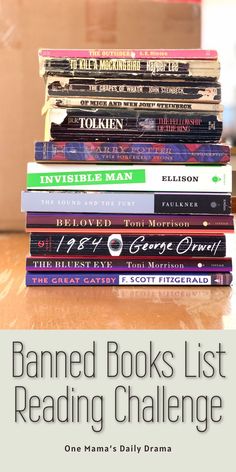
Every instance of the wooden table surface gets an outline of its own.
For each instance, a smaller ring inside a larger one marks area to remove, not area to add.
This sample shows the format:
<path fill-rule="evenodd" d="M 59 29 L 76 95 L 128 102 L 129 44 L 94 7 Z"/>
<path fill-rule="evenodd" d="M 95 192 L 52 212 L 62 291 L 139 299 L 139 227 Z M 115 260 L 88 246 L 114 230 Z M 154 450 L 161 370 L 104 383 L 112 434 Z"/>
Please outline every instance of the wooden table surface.
<path fill-rule="evenodd" d="M 236 329 L 236 287 L 223 287 L 61 287 L 25 287 L 25 258 L 28 252 L 28 236 L 21 233 L 0 233 L 1 256 L 0 261 L 0 329 Z M 234 239 L 232 239 L 232 255 L 234 255 Z"/>

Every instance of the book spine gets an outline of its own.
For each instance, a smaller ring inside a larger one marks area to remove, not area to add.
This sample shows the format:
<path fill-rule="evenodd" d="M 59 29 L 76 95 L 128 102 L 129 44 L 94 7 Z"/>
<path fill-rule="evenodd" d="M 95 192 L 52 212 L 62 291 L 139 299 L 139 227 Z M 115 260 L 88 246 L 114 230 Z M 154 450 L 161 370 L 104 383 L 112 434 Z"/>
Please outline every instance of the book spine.
<path fill-rule="evenodd" d="M 58 167 L 42 164 L 40 167 L 36 164 L 28 165 L 27 184 L 27 189 L 44 189 L 48 190 L 52 189 L 65 190 L 113 190 L 124 191 L 128 190 L 158 192 L 169 191 L 190 192 L 188 191 L 205 192 L 207 191 L 212 192 L 231 192 L 232 188 L 232 179 L 231 166 L 208 167 L 180 166 L 116 166 L 80 166 Z"/>
<path fill-rule="evenodd" d="M 34 191 L 26 192 L 22 191 L 22 212 L 64 212 L 62 213 L 78 212 L 87 214 L 93 212 L 104 214 L 110 213 L 119 214 L 172 214 L 204 214 L 227 215 L 231 213 L 231 194 L 203 193 L 159 193 L 157 194 L 149 192 L 144 193 L 132 192 L 82 192 Z"/>
<path fill-rule="evenodd" d="M 82 76 L 100 77 L 101 75 L 104 77 L 146 78 L 150 79 L 161 78 L 189 78 L 194 79 L 198 78 L 205 79 L 218 79 L 220 70 L 218 61 L 206 60 L 194 60 L 190 59 L 186 60 L 178 59 L 131 59 L 97 58 L 91 58 L 87 59 L 83 58 L 74 59 L 66 58 L 45 58 L 40 69 L 42 75 L 57 75 L 77 77 Z"/>
<path fill-rule="evenodd" d="M 153 111 L 120 110 L 111 108 L 107 109 L 89 109 L 69 108 L 65 109 L 59 108 L 48 109 L 46 120 L 45 137 L 50 139 L 61 141 L 84 141 L 98 140 L 119 141 L 134 140 L 141 141 L 150 140 L 156 142 L 191 142 L 195 143 L 202 142 L 219 142 L 222 132 L 222 114 L 214 112 L 193 112 Z"/>
<path fill-rule="evenodd" d="M 212 273 L 194 274 L 190 273 L 184 274 L 172 273 L 171 275 L 167 273 L 159 274 L 139 274 L 138 272 L 132 275 L 115 273 L 113 274 L 102 273 L 98 275 L 97 273 L 86 274 L 80 273 L 64 273 L 52 274 L 45 272 L 40 274 L 30 273 L 26 273 L 26 285 L 29 286 L 113 286 L 146 285 L 150 286 L 171 285 L 205 286 L 218 285 L 230 285 L 232 281 L 232 274 L 221 273 L 211 274 Z"/>
<path fill-rule="evenodd" d="M 171 235 L 159 235 L 147 233 L 147 235 L 117 234 L 108 233 L 91 235 L 91 233 L 81 235 L 76 233 L 72 235 L 69 233 L 57 234 L 59 233 L 31 233 L 30 248 L 32 256 L 37 255 L 67 255 L 88 256 L 109 256 L 113 257 L 122 256 L 179 256 L 222 257 L 226 256 L 226 239 L 225 235 L 179 235 L 175 234 Z"/>
<path fill-rule="evenodd" d="M 162 195 L 158 194 L 155 194 L 154 199 L 154 213 L 161 214 L 165 213 L 170 214 L 176 214 L 174 213 L 183 214 L 213 214 L 218 215 L 223 214 L 227 214 L 231 213 L 231 195 L 209 194 L 205 193 L 199 194 L 189 194 L 163 193 Z"/>
<path fill-rule="evenodd" d="M 39 189 L 78 190 L 113 190 L 124 191 L 128 190 L 139 191 L 160 192 L 167 191 L 188 192 L 192 191 L 199 192 L 216 192 L 231 192 L 232 188 L 232 171 L 230 165 L 224 166 L 192 166 L 182 165 L 156 166 L 100 165 L 82 165 L 78 166 L 74 165 L 65 165 L 57 166 L 46 164 L 29 163 L 27 177 L 27 190 Z"/>
<path fill-rule="evenodd" d="M 218 54 L 216 50 L 190 49 L 39 49 L 39 58 L 74 58 L 121 58 L 125 59 L 129 58 L 132 59 L 136 58 L 141 59 L 141 58 L 160 59 L 168 58 L 173 59 L 210 59 L 215 60 L 218 58 Z"/>
<path fill-rule="evenodd" d="M 112 79 L 84 79 L 64 77 L 48 77 L 46 85 L 47 98 L 57 97 L 104 97 L 112 97 L 118 99 L 122 98 L 129 99 L 141 100 L 145 99 L 174 101 L 206 103 L 220 103 L 221 99 L 221 85 L 217 82 L 192 82 L 168 81 L 170 82 L 136 80 Z"/>
<path fill-rule="evenodd" d="M 30 272 L 81 272 L 85 271 L 92 272 L 138 272 L 177 272 L 232 272 L 232 258 L 204 258 L 160 257 L 150 258 L 146 257 L 134 258 L 124 258 L 118 257 L 114 258 L 94 257 L 89 258 L 73 257 L 62 257 L 55 256 L 51 257 L 27 257 L 26 262 L 26 270 Z"/>
<path fill-rule="evenodd" d="M 209 113 L 213 112 L 218 113 L 223 113 L 223 106 L 218 104 L 214 104 L 179 102 L 170 102 L 151 100 L 141 100 L 115 99 L 110 97 L 108 98 L 98 98 L 86 97 L 82 98 L 78 97 L 52 97 L 47 100 L 42 112 L 45 112 L 49 109 L 54 107 L 71 108 L 91 108 L 108 109 L 110 108 L 134 110 L 150 110 L 178 112 L 198 112 Z"/>
<path fill-rule="evenodd" d="M 26 222 L 26 226 L 31 232 L 36 231 L 40 228 L 40 231 L 45 231 L 45 229 L 54 229 L 58 232 L 63 231 L 71 232 L 92 231 L 101 231 L 113 229 L 122 229 L 126 231 L 145 231 L 148 229 L 158 232 L 175 232 L 179 230 L 185 232 L 191 232 L 192 230 L 217 231 L 233 231 L 234 227 L 233 215 L 226 216 L 188 215 L 182 216 L 176 215 L 172 216 L 168 215 L 147 215 L 143 214 L 139 215 L 121 215 L 107 214 L 103 216 L 91 213 L 87 216 L 85 214 L 73 213 L 64 214 L 62 213 L 27 213 Z"/>
<path fill-rule="evenodd" d="M 48 142 L 35 142 L 35 161 L 64 162 L 106 163 L 116 162 L 138 164 L 146 163 L 157 164 L 171 164 L 175 163 L 190 164 L 225 164 L 230 162 L 230 149 L 227 145 L 209 144 L 194 144 L 172 143 L 168 144 L 158 143 L 130 143 L 123 142 L 119 143 L 105 142 L 62 142 L 52 141 Z"/>

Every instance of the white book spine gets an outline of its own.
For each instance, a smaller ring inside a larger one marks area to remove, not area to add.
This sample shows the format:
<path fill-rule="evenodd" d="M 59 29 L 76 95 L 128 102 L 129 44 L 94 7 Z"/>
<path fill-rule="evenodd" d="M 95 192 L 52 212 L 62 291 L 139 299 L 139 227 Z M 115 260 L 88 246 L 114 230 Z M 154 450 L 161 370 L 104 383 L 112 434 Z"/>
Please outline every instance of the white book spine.
<path fill-rule="evenodd" d="M 232 169 L 230 165 L 222 166 L 215 166 L 167 165 L 169 166 L 157 165 L 142 166 L 122 165 L 62 165 L 58 166 L 47 164 L 29 163 L 27 171 L 27 188 L 30 190 L 88 190 L 104 191 L 108 190 L 117 191 L 141 191 L 164 192 L 222 192 L 226 193 L 232 191 Z"/>

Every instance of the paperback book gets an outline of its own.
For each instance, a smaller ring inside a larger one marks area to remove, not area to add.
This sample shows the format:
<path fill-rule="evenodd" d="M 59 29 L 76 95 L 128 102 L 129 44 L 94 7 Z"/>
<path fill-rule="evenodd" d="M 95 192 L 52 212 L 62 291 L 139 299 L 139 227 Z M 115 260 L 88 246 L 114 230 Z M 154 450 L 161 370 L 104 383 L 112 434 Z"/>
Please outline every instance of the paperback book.
<path fill-rule="evenodd" d="M 228 232 L 233 232 L 234 226 L 233 215 L 226 216 L 194 215 L 187 215 L 183 216 L 175 215 L 154 215 L 136 214 L 138 215 L 129 214 L 125 215 L 121 214 L 105 214 L 105 215 L 89 213 L 87 216 L 83 213 L 33 213 L 29 212 L 26 217 L 26 230 L 32 232 L 44 232 L 48 229 L 52 232 L 83 232 L 97 232 L 116 229 L 123 232 L 147 232 L 147 230 L 155 231 L 155 233 L 175 233 L 179 231 L 186 233 L 199 232 L 199 230 L 206 232 L 217 232 L 221 231 Z"/>
<path fill-rule="evenodd" d="M 89 96 L 85 97 L 49 97 L 42 110 L 44 114 L 50 109 L 54 109 L 54 107 L 71 108 L 94 108 L 105 109 L 110 108 L 134 110 L 136 109 L 145 110 L 170 111 L 173 112 L 201 112 L 210 114 L 211 112 L 218 113 L 223 113 L 223 106 L 219 104 L 205 103 L 194 103 L 172 101 L 170 102 L 166 101 L 148 100 L 135 100 L 118 98 L 105 98 L 97 97 L 95 98 Z"/>
<path fill-rule="evenodd" d="M 151 80 L 153 81 L 139 79 L 97 78 L 90 77 L 90 78 L 61 77 L 49 76 L 46 82 L 46 101 L 50 98 L 73 97 L 109 97 L 119 99 L 123 98 L 126 99 L 141 100 L 145 99 L 152 100 L 165 100 L 172 101 L 207 103 L 220 103 L 221 97 L 221 85 L 215 81 L 184 81 L 174 79 L 170 80 Z"/>
<path fill-rule="evenodd" d="M 46 114 L 45 127 L 45 141 L 55 140 L 60 141 L 92 141 L 96 140 L 105 141 L 136 141 L 171 142 L 206 143 L 210 142 L 214 143 L 220 140 L 222 132 L 222 113 L 217 111 L 177 111 L 121 109 L 113 108 L 102 109 L 96 108 L 65 108 L 55 107 L 49 109 Z"/>
<path fill-rule="evenodd" d="M 120 256 L 116 257 L 98 257 L 94 256 L 90 257 L 66 256 L 32 256 L 26 258 L 26 271 L 31 272 L 82 272 L 86 271 L 91 272 L 148 272 L 197 272 L 201 273 L 206 272 L 232 272 L 232 259 L 224 257 L 217 258 L 187 257 L 129 257 L 129 258 Z"/>
<path fill-rule="evenodd" d="M 40 56 L 40 76 L 69 76 L 82 77 L 86 76 L 99 77 L 115 77 L 152 79 L 158 78 L 205 79 L 211 79 L 218 80 L 220 73 L 219 60 L 203 59 L 205 60 L 195 59 L 157 59 L 135 58 L 82 58 L 66 58 L 44 57 Z"/>
<path fill-rule="evenodd" d="M 109 49 L 93 49 L 39 49 L 39 59 L 43 64 L 44 58 L 67 58 L 71 59 L 78 58 L 128 58 L 132 59 L 135 58 L 142 58 L 146 59 L 148 58 L 157 59 L 161 58 L 180 59 L 185 59 L 218 60 L 218 54 L 216 50 L 194 49 Z"/>
<path fill-rule="evenodd" d="M 232 273 L 210 273 L 196 274 L 188 273 L 184 274 L 174 273 L 170 274 L 166 273 L 161 274 L 142 274 L 136 273 L 131 275 L 124 273 L 117 273 L 111 274 L 103 273 L 99 274 L 75 273 L 45 273 L 37 274 L 28 272 L 26 275 L 26 285 L 29 286 L 105 286 L 141 285 L 155 286 L 170 285 L 206 286 L 217 285 L 230 285 L 232 281 Z"/>
<path fill-rule="evenodd" d="M 222 234 L 215 235 L 203 234 L 194 235 L 172 234 L 157 235 L 154 233 L 149 232 L 145 234 L 123 234 L 108 232 L 96 234 L 86 233 L 82 235 L 78 233 L 73 234 L 64 232 L 60 234 L 56 233 L 31 233 L 30 246 L 31 255 L 66 255 L 89 256 L 93 255 L 114 257 L 121 256 L 181 256 L 222 257 L 226 256 L 226 236 Z"/>
<path fill-rule="evenodd" d="M 113 163 L 148 164 L 188 164 L 225 164 L 230 162 L 230 150 L 229 146 L 220 144 L 215 144 L 163 143 L 154 143 L 104 142 L 75 142 L 47 141 L 45 142 L 35 142 L 35 160 L 39 162 L 49 162 L 61 163 L 65 162 L 98 163 Z"/>
<path fill-rule="evenodd" d="M 31 191 L 22 191 L 22 212 L 78 212 L 87 214 L 93 212 L 104 214 L 110 213 L 119 214 L 172 214 L 190 214 L 199 215 L 204 214 L 223 215 L 227 215 L 231 213 L 231 193 L 190 193 L 162 192 L 158 193 L 148 192 L 110 192 L 99 191 L 95 192 L 77 191 Z"/>
<path fill-rule="evenodd" d="M 52 164 L 40 164 L 34 163 L 28 163 L 27 170 L 27 190 L 54 190 L 109 190 L 126 191 L 169 192 L 173 191 L 178 192 L 223 192 L 227 193 L 232 191 L 232 169 L 230 165 L 224 166 L 205 166 L 171 165 L 167 166 L 149 165 L 150 166 L 140 165 L 135 166 L 129 165 L 69 165 L 63 164 L 59 166 L 55 166 Z"/>

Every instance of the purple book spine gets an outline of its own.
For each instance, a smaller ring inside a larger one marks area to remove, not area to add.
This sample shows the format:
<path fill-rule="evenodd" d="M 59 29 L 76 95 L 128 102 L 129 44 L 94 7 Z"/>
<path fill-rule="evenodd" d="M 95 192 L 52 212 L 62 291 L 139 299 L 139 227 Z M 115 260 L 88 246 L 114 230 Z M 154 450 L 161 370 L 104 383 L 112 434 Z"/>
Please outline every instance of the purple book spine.
<path fill-rule="evenodd" d="M 232 258 L 209 259 L 199 258 L 188 258 L 184 259 L 170 258 L 143 259 L 119 258 L 108 259 L 102 258 L 90 258 L 84 259 L 80 257 L 28 257 L 26 261 L 26 270 L 29 272 L 84 272 L 85 270 L 89 272 L 130 272 L 146 272 L 150 273 L 155 272 L 201 272 L 232 272 Z"/>
<path fill-rule="evenodd" d="M 136 286 L 136 285 L 140 286 L 144 285 L 148 286 L 171 285 L 183 285 L 194 286 L 198 285 L 202 286 L 221 285 L 230 285 L 232 281 L 232 273 L 225 274 L 219 273 L 213 274 L 209 273 L 201 274 L 191 274 L 193 273 L 183 274 L 174 273 L 168 274 L 164 273 L 160 274 L 141 274 L 137 273 L 133 274 L 121 274 L 117 273 L 111 274 L 103 273 L 99 274 L 93 273 L 89 274 L 79 273 L 61 273 L 57 274 L 41 273 L 40 275 L 32 273 L 26 273 L 26 285 L 29 286 L 114 286 L 118 285 L 127 286 L 131 285 Z"/>
<path fill-rule="evenodd" d="M 73 230 L 79 231 L 81 229 L 119 229 L 136 230 L 145 229 L 170 231 L 177 230 L 224 230 L 229 231 L 234 229 L 233 215 L 224 216 L 194 215 L 176 215 L 128 214 L 106 214 L 104 215 L 93 213 L 86 215 L 82 213 L 39 213 L 27 213 L 26 227 L 32 229 L 36 228 Z"/>

